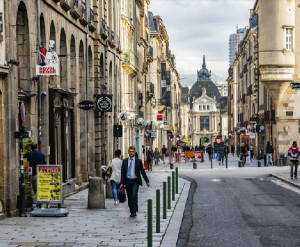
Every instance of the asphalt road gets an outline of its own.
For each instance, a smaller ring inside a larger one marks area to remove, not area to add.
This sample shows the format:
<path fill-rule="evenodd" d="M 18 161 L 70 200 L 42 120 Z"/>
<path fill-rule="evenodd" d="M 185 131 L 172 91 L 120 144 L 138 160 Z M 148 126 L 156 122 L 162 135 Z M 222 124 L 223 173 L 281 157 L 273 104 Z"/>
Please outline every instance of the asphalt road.
<path fill-rule="evenodd" d="M 243 168 L 232 170 L 215 170 L 211 172 L 181 172 L 193 181 L 185 211 L 177 245 L 177 247 L 199 247 L 206 246 L 237 247 L 282 246 L 300 246 L 300 194 L 283 186 L 274 183 L 274 178 L 267 176 L 271 173 L 270 169 Z"/>

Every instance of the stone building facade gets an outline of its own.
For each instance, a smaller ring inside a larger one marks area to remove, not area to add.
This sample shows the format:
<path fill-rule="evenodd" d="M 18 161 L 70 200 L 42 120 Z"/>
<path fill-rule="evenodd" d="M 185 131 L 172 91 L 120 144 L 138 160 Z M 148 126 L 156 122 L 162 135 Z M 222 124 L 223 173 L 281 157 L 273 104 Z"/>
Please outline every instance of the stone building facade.
<path fill-rule="evenodd" d="M 265 154 L 265 149 L 267 141 L 271 141 L 275 150 L 274 157 L 275 159 L 286 153 L 293 140 L 299 139 L 299 121 L 300 113 L 296 107 L 299 102 L 299 91 L 292 88 L 292 83 L 298 82 L 297 43 L 297 30 L 299 11 L 296 1 L 283 1 L 279 0 L 271 1 L 261 1 L 257 0 L 250 14 L 250 26 L 245 37 L 239 46 L 239 50 L 233 64 L 230 68 L 228 81 L 229 85 L 229 130 L 236 146 L 242 141 L 254 145 L 256 156 L 260 158 Z M 255 139 L 243 139 L 245 131 L 255 133 Z M 284 8 L 287 11 L 277 11 Z"/>

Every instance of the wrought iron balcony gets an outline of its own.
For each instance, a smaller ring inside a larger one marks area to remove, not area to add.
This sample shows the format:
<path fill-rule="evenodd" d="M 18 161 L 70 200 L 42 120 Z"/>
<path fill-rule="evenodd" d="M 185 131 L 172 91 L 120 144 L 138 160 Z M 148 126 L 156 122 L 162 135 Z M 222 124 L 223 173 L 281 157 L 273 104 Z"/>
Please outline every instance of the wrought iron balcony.
<path fill-rule="evenodd" d="M 78 0 L 73 0 L 72 5 L 72 9 L 70 11 L 70 15 L 76 20 L 80 17 L 80 13 L 78 11 L 79 3 L 78 5 Z"/>
<path fill-rule="evenodd" d="M 150 45 L 149 50 L 147 54 L 147 60 L 148 62 L 152 62 L 153 60 L 153 46 L 152 48 Z"/>
<path fill-rule="evenodd" d="M 88 23 L 87 15 L 87 11 L 86 2 L 83 0 L 81 0 L 80 13 L 81 17 L 79 19 L 80 23 L 84 26 L 86 26 Z"/>
<path fill-rule="evenodd" d="M 100 30 L 100 34 L 102 38 L 102 39 L 106 40 L 108 36 L 106 24 L 105 20 L 102 18 L 101 26 Z"/>
<path fill-rule="evenodd" d="M 136 55 L 130 50 L 125 50 L 123 54 L 123 67 L 127 72 L 128 74 L 133 75 L 131 74 L 135 75 L 137 74 L 139 65 L 139 61 Z"/>
<path fill-rule="evenodd" d="M 66 11 L 68 11 L 73 7 L 71 6 L 72 0 L 60 0 L 60 6 Z"/>
<path fill-rule="evenodd" d="M 93 9 L 90 8 L 90 17 L 89 30 L 92 32 L 96 31 L 96 27 L 94 23 L 94 13 Z"/>

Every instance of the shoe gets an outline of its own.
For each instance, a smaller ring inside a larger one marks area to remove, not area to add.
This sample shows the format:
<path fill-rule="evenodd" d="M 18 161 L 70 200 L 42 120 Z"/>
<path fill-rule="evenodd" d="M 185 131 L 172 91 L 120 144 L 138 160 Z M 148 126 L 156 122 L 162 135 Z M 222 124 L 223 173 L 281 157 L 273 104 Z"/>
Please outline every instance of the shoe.
<path fill-rule="evenodd" d="M 293 177 L 290 178 L 293 179 Z"/>
<path fill-rule="evenodd" d="M 297 179 L 297 177 L 294 178 Z"/>
<path fill-rule="evenodd" d="M 130 216 L 131 218 L 134 217 L 135 217 L 132 213 Z"/>
<path fill-rule="evenodd" d="M 114 205 L 118 205 L 119 204 L 119 200 L 118 200 L 114 202 Z"/>
<path fill-rule="evenodd" d="M 134 216 L 135 217 L 138 215 L 135 213 Z"/>

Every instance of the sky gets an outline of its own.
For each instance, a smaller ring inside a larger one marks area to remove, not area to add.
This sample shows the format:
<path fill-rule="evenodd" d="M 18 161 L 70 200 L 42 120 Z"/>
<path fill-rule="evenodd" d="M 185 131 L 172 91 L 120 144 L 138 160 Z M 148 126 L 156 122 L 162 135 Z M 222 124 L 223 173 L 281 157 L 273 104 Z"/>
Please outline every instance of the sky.
<path fill-rule="evenodd" d="M 154 15 L 158 15 L 162 18 L 168 32 L 171 52 L 175 54 L 177 67 L 179 73 L 181 78 L 181 84 L 184 86 L 192 86 L 195 82 L 197 78 L 197 71 L 202 68 L 203 55 L 206 54 L 206 59 L 207 69 L 212 71 L 212 79 L 214 82 L 219 81 L 226 81 L 228 73 L 229 63 L 229 35 L 236 32 L 236 27 L 244 27 L 249 25 L 250 9 L 254 7 L 255 0 L 151 0 L 149 9 Z"/>

